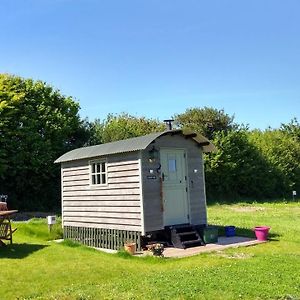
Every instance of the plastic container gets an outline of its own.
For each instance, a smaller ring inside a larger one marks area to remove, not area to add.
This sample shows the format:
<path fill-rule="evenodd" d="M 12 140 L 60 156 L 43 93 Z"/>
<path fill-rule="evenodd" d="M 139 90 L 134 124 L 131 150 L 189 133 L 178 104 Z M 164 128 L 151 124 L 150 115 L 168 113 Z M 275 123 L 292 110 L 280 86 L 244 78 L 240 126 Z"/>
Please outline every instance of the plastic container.
<path fill-rule="evenodd" d="M 218 241 L 218 227 L 214 226 L 208 226 L 203 229 L 203 239 L 206 244 L 213 243 L 217 243 Z"/>
<path fill-rule="evenodd" d="M 266 241 L 268 239 L 268 235 L 270 228 L 271 227 L 265 226 L 257 226 L 252 230 L 254 230 L 257 240 L 262 241 Z"/>
<path fill-rule="evenodd" d="M 232 237 L 236 235 L 236 227 L 234 226 L 226 226 L 225 229 L 225 233 L 226 237 Z"/>

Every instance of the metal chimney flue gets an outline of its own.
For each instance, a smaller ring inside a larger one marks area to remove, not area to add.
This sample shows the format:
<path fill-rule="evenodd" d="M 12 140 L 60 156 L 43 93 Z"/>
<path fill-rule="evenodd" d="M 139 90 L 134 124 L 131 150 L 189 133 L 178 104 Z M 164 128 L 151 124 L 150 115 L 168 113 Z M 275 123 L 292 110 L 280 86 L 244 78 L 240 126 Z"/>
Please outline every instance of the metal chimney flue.
<path fill-rule="evenodd" d="M 166 123 L 166 130 L 172 130 L 172 123 L 175 121 L 172 119 L 166 119 L 167 120 L 164 120 L 165 125 Z"/>

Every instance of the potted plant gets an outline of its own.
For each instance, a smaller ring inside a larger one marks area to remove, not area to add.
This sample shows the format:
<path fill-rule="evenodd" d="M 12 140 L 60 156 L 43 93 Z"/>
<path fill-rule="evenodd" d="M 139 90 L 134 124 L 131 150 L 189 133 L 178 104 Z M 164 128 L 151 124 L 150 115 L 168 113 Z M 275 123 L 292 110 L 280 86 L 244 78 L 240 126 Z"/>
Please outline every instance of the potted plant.
<path fill-rule="evenodd" d="M 132 255 L 135 254 L 136 250 L 136 243 L 132 241 L 126 241 L 124 244 L 124 250 Z"/>
<path fill-rule="evenodd" d="M 152 252 L 153 256 L 156 256 L 163 257 L 164 245 L 159 243 L 155 243 L 155 244 L 148 245 L 147 247 L 150 252 Z"/>

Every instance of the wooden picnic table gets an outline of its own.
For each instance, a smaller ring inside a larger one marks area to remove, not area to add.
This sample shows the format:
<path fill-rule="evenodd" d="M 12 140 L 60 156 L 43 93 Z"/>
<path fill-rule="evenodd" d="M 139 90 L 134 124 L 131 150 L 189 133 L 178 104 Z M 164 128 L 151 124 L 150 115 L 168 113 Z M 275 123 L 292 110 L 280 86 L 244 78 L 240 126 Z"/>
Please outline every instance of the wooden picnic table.
<path fill-rule="evenodd" d="M 12 243 L 12 235 L 16 230 L 17 229 L 12 229 L 11 224 L 11 219 L 10 221 L 11 216 L 18 212 L 18 210 L 8 210 L 4 211 L 0 211 L 0 246 L 4 246 L 6 245 L 3 240 L 9 240 L 10 242 L 11 245 Z"/>
<path fill-rule="evenodd" d="M 14 214 L 18 212 L 18 210 L 8 210 L 4 211 L 0 211 L 0 218 L 5 218 L 9 217 Z"/>

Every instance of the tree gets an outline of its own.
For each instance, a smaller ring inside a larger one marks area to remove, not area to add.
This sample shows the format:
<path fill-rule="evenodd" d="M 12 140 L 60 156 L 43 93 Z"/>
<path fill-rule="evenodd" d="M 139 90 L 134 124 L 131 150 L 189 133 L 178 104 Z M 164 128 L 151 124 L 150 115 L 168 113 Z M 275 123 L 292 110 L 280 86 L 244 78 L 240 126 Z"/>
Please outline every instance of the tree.
<path fill-rule="evenodd" d="M 9 194 L 9 204 L 15 208 L 22 209 L 52 209 L 59 206 L 59 181 L 60 176 L 59 167 L 53 163 L 56 158 L 67 151 L 82 145 L 86 142 L 88 135 L 86 125 L 78 116 L 79 106 L 72 98 L 63 95 L 57 90 L 41 81 L 36 81 L 6 74 L 0 74 L 0 179 L 1 193 Z"/>
<path fill-rule="evenodd" d="M 292 190 L 300 190 L 300 145 L 299 141 L 294 134 L 291 134 L 289 130 L 268 129 L 264 131 L 253 131 L 249 136 L 250 141 L 256 146 L 258 150 L 268 163 L 273 167 L 272 172 L 267 176 L 276 178 L 276 185 L 273 190 L 277 191 L 277 197 L 280 196 L 285 197 L 292 194 Z"/>
<path fill-rule="evenodd" d="M 273 166 L 269 164 L 261 154 L 253 143 L 250 143 L 247 130 L 241 130 L 231 131 L 226 133 L 223 131 L 216 133 L 213 142 L 217 148 L 217 152 L 206 155 L 205 160 L 207 191 L 209 199 L 232 199 L 230 200 L 245 198 L 263 198 L 275 196 L 273 189 L 275 184 L 274 178 L 269 176 Z"/>
<path fill-rule="evenodd" d="M 203 135 L 209 139 L 213 139 L 215 134 L 220 131 L 224 131 L 226 132 L 237 128 L 237 126 L 234 122 L 234 116 L 230 116 L 225 113 L 223 109 L 220 110 L 208 107 L 202 108 L 191 108 L 187 109 L 184 113 L 175 115 L 174 118 L 177 126 L 184 129 L 188 129 L 199 133 Z"/>
<path fill-rule="evenodd" d="M 299 143 L 300 141 L 300 125 L 297 119 L 298 118 L 294 118 L 287 124 L 281 124 L 280 130 L 295 138 Z"/>
<path fill-rule="evenodd" d="M 92 132 L 91 140 L 90 144 L 97 143 L 105 143 L 125 139 L 145 135 L 154 132 L 164 131 L 165 125 L 157 120 L 153 119 L 148 119 L 144 117 L 137 117 L 124 113 L 118 114 L 120 115 L 109 114 L 106 119 L 102 123 L 100 120 L 96 120 L 91 124 Z"/>
<path fill-rule="evenodd" d="M 96 119 L 93 121 L 88 123 L 89 131 L 90 137 L 89 135 L 88 145 L 94 145 L 101 144 L 103 139 L 102 137 L 103 133 L 103 128 L 104 126 L 103 121 L 102 123 L 100 119 Z"/>

